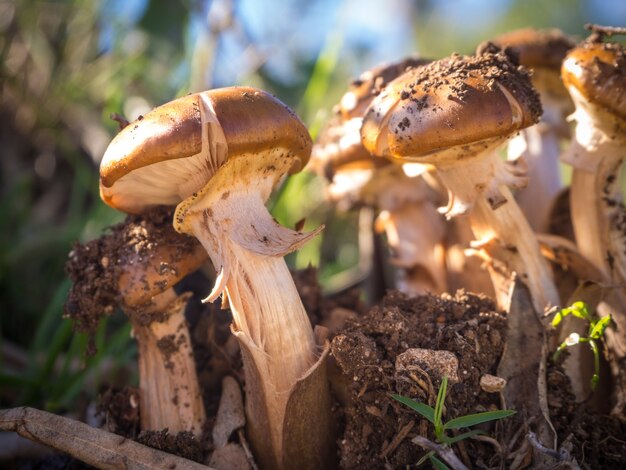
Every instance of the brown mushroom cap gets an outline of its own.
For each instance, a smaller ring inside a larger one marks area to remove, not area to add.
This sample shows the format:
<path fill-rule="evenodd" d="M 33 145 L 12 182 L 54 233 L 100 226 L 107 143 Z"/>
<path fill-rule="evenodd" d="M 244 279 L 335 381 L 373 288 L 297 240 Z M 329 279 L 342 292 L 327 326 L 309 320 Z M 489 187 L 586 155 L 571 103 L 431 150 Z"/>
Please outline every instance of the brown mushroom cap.
<path fill-rule="evenodd" d="M 626 59 L 623 48 L 620 44 L 611 43 L 584 42 L 568 54 L 562 65 L 562 73 L 563 81 L 567 88 L 573 87 L 579 92 L 590 102 L 596 104 L 621 118 L 626 120 Z"/>
<path fill-rule="evenodd" d="M 568 51 L 575 47 L 575 41 L 558 29 L 539 30 L 531 28 L 526 28 L 507 33 L 497 37 L 491 42 L 502 48 L 507 47 L 516 55 L 519 63 L 533 71 L 531 78 L 533 84 L 542 95 L 542 100 L 551 99 L 551 103 L 557 104 L 564 114 L 570 114 L 573 110 L 571 99 L 561 80 L 560 71 L 562 63 Z"/>
<path fill-rule="evenodd" d="M 327 126 L 321 134 L 319 139 L 313 150 L 314 168 L 331 182 L 336 172 L 366 169 L 376 169 L 390 163 L 383 159 L 374 159 L 370 153 L 363 146 L 360 140 L 360 119 L 353 119 L 343 122 L 339 119 L 334 119 Z"/>
<path fill-rule="evenodd" d="M 100 193 L 103 200 L 112 207 L 131 213 L 139 213 L 152 205 L 174 205 L 195 191 L 201 189 L 211 176 L 210 166 L 201 152 L 202 148 L 203 132 L 208 132 L 209 145 L 212 137 L 208 128 L 202 126 L 203 107 L 211 107 L 220 126 L 228 148 L 222 161 L 216 161 L 218 168 L 228 159 L 246 154 L 262 154 L 266 151 L 278 148 L 285 148 L 285 157 L 293 159 L 291 173 L 298 172 L 308 162 L 312 144 L 306 127 L 288 107 L 268 93 L 257 89 L 245 87 L 231 87 L 192 94 L 159 106 L 123 129 L 111 142 L 102 160 L 100 170 Z"/>
<path fill-rule="evenodd" d="M 503 52 L 486 52 L 478 56 L 453 56 L 410 71 L 389 85 L 372 103 L 364 119 L 361 134 L 364 145 L 372 154 L 398 158 L 412 157 L 418 161 L 431 162 L 427 155 L 451 148 L 510 135 L 520 129 L 536 123 L 542 111 L 538 96 L 532 87 L 526 70 L 512 63 Z"/>
<path fill-rule="evenodd" d="M 558 73 L 564 58 L 569 50 L 575 47 L 575 42 L 561 31 L 557 29 L 539 30 L 532 28 L 526 28 L 506 33 L 495 38 L 492 42 L 501 47 L 510 47 L 518 55 L 518 59 L 520 64 L 530 68 L 538 67 L 551 69 Z"/>
<path fill-rule="evenodd" d="M 362 117 L 367 107 L 375 96 L 377 96 L 388 83 L 404 73 L 409 69 L 425 65 L 432 61 L 429 59 L 425 59 L 414 56 L 410 56 L 399 61 L 380 65 L 372 68 L 364 72 L 356 79 L 351 82 L 347 91 L 343 96 L 338 106 L 339 112 L 344 120 L 351 119 L 357 117 Z"/>

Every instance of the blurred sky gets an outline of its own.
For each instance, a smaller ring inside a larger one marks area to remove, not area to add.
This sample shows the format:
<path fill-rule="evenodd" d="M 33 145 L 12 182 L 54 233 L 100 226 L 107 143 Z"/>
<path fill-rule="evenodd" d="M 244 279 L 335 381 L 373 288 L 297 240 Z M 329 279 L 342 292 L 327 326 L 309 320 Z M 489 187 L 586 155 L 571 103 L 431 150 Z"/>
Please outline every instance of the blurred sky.
<path fill-rule="evenodd" d="M 374 65 L 415 53 L 430 57 L 439 57 L 455 52 L 467 53 L 472 51 L 476 44 L 492 35 L 520 27 L 558 27 L 571 34 L 584 35 L 583 23 L 590 22 L 618 26 L 626 26 L 626 0 L 293 0 L 189 0 L 194 13 L 185 35 L 193 53 L 166 77 L 174 86 L 191 91 L 238 84 L 263 85 L 252 81 L 259 68 L 275 82 L 287 86 L 306 80 L 310 71 L 305 65 L 314 63 L 321 51 L 330 46 L 337 49 L 339 67 L 346 76 L 354 76 Z M 135 23 L 139 21 L 147 6 L 147 0 L 110 0 L 102 3 L 101 12 L 102 32 L 100 46 L 104 52 L 120 37 L 126 37 L 127 48 L 141 42 L 141 35 L 132 34 Z"/>

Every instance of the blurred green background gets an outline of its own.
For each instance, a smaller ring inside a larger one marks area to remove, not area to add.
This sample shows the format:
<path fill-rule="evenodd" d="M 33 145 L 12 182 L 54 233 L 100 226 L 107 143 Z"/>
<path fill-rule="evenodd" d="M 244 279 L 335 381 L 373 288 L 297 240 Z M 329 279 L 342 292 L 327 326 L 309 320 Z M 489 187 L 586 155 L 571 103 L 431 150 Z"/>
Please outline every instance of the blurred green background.
<path fill-rule="evenodd" d="M 69 321 L 62 319 L 63 305 L 69 284 L 62 268 L 73 243 L 98 237 L 104 228 L 124 217 L 100 202 L 98 195 L 98 167 L 101 156 L 118 127 L 109 114 L 118 113 L 131 120 L 155 106 L 184 94 L 214 87 L 243 84 L 267 89 L 295 109 L 315 136 L 352 77 L 377 63 L 398 59 L 411 53 L 438 58 L 454 52 L 471 52 L 479 42 L 509 30 L 524 27 L 555 27 L 584 38 L 584 22 L 625 26 L 626 2 L 622 0 L 293 0 L 206 0 L 0 1 L 0 406 L 30 404 L 54 410 L 69 408 L 84 390 L 96 390 L 104 370 L 113 370 L 135 354 L 124 319 L 112 316 L 97 335 L 99 353 L 84 363 L 85 336 L 72 333 Z M 358 263 L 355 216 L 345 216 L 329 228 L 334 250 L 322 249 L 319 238 L 288 260 L 293 267 L 319 266 L 321 281 Z M 325 221 L 329 213 L 322 201 L 322 183 L 310 175 L 301 175 L 291 179 L 272 202 L 273 214 L 287 226 L 306 216 L 309 228 Z"/>

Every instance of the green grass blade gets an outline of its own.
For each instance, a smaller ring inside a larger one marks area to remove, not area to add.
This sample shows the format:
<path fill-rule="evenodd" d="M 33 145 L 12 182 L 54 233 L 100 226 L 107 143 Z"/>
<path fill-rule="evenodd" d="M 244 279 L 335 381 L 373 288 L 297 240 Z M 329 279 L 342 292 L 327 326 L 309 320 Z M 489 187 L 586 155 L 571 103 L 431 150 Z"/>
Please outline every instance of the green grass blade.
<path fill-rule="evenodd" d="M 434 418 L 435 414 L 435 410 L 431 407 L 423 403 L 417 402 L 407 397 L 395 394 L 392 394 L 391 397 L 397 401 L 405 405 L 413 410 L 418 413 L 426 419 L 433 424 L 435 423 Z"/>
<path fill-rule="evenodd" d="M 484 434 L 484 432 L 480 430 L 473 430 L 451 437 L 446 437 L 444 441 L 446 445 L 451 445 L 462 440 L 478 435 Z"/>
<path fill-rule="evenodd" d="M 447 392 L 448 379 L 444 376 L 441 383 L 436 401 L 434 417 L 434 421 L 435 425 L 442 422 L 442 417 L 445 400 Z"/>
<path fill-rule="evenodd" d="M 495 411 L 472 414 L 456 418 L 449 421 L 444 424 L 444 429 L 457 429 L 467 427 L 469 427 L 486 422 L 497 420 L 509 417 L 517 412 L 513 410 L 499 410 Z"/>
<path fill-rule="evenodd" d="M 436 470 L 450 470 L 448 466 L 442 461 L 434 455 L 430 455 L 429 459 L 431 463 Z"/>

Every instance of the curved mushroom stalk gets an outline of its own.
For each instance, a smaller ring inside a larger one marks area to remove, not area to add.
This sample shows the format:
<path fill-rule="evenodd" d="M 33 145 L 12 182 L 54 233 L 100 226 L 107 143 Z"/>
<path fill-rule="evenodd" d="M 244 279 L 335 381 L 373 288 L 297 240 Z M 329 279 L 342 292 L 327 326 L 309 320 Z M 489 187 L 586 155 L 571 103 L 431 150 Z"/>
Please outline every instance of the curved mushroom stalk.
<path fill-rule="evenodd" d="M 264 416 L 267 423 L 266 436 L 252 436 L 254 447 L 261 456 L 272 454 L 271 461 L 279 468 L 284 468 L 284 424 L 287 419 L 294 419 L 285 415 L 293 387 L 316 365 L 321 352 L 314 338 L 311 326 L 283 256 L 297 249 L 319 233 L 323 226 L 310 233 L 296 232 L 280 226 L 267 211 L 265 203 L 278 180 L 288 172 L 293 162 L 284 157 L 282 149 L 272 151 L 262 159 L 254 155 L 244 155 L 230 160 L 220 167 L 206 186 L 195 195 L 179 204 L 174 218 L 176 230 L 194 235 L 206 249 L 215 266 L 220 268 L 217 284 L 205 301 L 211 301 L 222 295 L 230 306 L 233 316 L 233 331 L 247 352 L 244 356 L 247 381 L 247 401 L 248 413 L 254 416 Z M 263 380 L 254 380 L 253 375 L 258 375 Z"/>
<path fill-rule="evenodd" d="M 572 88 L 571 92 L 577 104 L 577 110 L 574 115 L 577 122 L 574 141 L 562 156 L 562 160 L 574 168 L 570 193 L 572 221 L 577 244 L 583 254 L 595 263 L 607 276 L 620 284 L 626 282 L 626 238 L 624 232 L 624 214 L 623 197 L 618 184 L 619 172 L 626 154 L 626 133 L 622 135 L 616 131 L 620 126 L 616 118 L 592 104 L 585 101 L 577 90 Z"/>
<path fill-rule="evenodd" d="M 139 349 L 139 375 L 141 430 L 158 430 L 167 429 L 174 434 L 184 431 L 190 431 L 197 437 L 201 436 L 205 419 L 205 410 L 197 376 L 189 332 L 184 317 L 184 309 L 191 294 L 176 295 L 172 288 L 153 298 L 152 302 L 143 308 L 125 309 L 133 325 L 133 330 Z"/>

